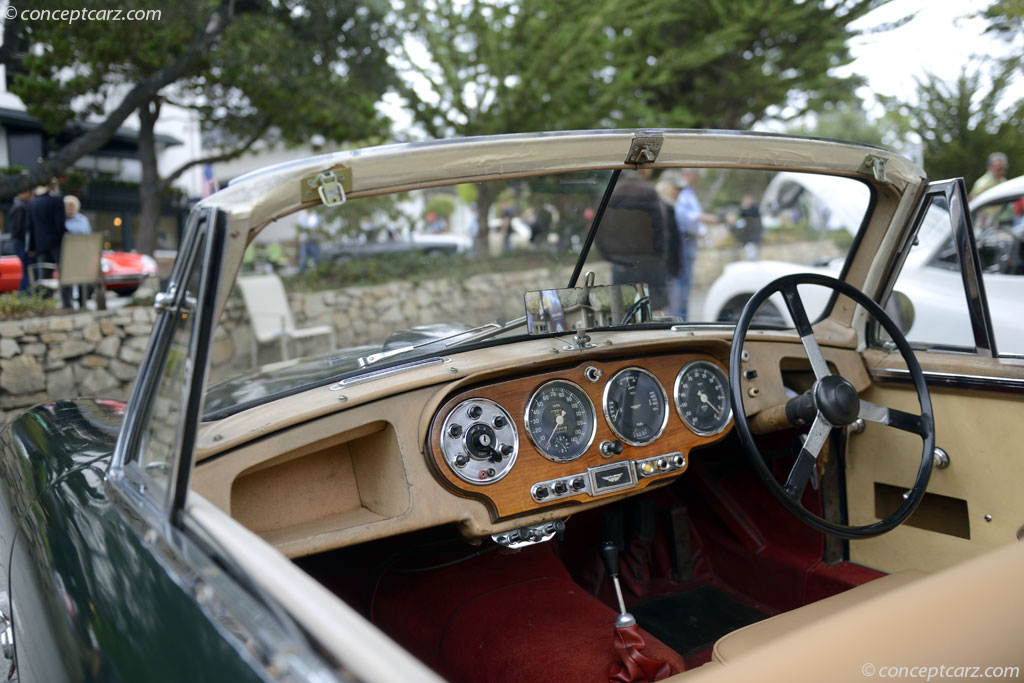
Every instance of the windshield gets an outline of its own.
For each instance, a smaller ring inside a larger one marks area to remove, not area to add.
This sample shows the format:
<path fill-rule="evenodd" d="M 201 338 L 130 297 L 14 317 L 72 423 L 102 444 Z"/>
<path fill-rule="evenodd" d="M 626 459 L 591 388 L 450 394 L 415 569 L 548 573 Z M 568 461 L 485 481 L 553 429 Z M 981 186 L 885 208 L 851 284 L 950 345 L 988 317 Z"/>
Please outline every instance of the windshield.
<path fill-rule="evenodd" d="M 836 275 L 871 202 L 868 185 L 846 178 L 732 169 L 669 169 L 654 174 L 644 171 L 591 171 L 462 184 L 352 199 L 340 206 L 303 211 L 271 224 L 251 244 L 216 335 L 206 407 L 208 416 L 219 416 L 250 404 L 320 383 L 451 351 L 458 345 L 505 342 L 526 335 L 524 293 L 570 286 L 645 283 L 651 314 L 641 318 L 665 325 L 734 320 L 750 294 L 779 275 L 816 268 Z M 770 310 L 758 320 L 764 324 L 786 324 L 784 313 Z"/>

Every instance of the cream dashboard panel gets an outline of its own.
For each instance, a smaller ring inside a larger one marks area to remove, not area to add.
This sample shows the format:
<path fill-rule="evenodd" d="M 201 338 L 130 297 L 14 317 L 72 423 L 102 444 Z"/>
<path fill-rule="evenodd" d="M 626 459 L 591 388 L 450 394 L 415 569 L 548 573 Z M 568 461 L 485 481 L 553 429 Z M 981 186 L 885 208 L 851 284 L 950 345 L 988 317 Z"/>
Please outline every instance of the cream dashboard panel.
<path fill-rule="evenodd" d="M 675 376 L 696 358 L 716 365 L 724 374 L 729 342 L 711 335 L 683 340 L 672 334 L 650 335 L 645 343 L 629 332 L 629 343 L 599 344 L 598 348 L 574 353 L 534 353 L 535 341 L 460 353 L 456 360 L 462 377 L 447 382 L 440 367 L 436 379 L 402 384 L 400 393 L 388 395 L 377 380 L 349 391 L 349 406 L 337 405 L 337 394 L 321 387 L 276 401 L 207 426 L 199 441 L 213 444 L 201 451 L 191 484 L 196 491 L 290 556 L 300 556 L 448 523 L 458 525 L 467 536 L 477 537 L 553 520 L 674 480 L 688 467 L 690 450 L 714 442 L 726 434 L 732 422 L 719 434 L 700 436 L 684 426 L 673 400 Z M 444 459 L 440 433 L 451 410 L 468 399 L 486 399 L 504 407 L 518 434 L 516 465 L 498 482 L 481 486 L 459 477 Z M 544 457 L 526 434 L 525 404 L 538 387 L 556 378 L 581 386 L 596 409 L 595 434 L 586 451 L 569 462 L 557 462 Z M 602 409 L 604 385 L 616 373 L 631 366 L 655 374 L 669 399 L 667 422 L 660 436 L 641 446 L 623 443 L 623 451 L 604 458 L 599 451 L 601 442 L 617 440 Z M 773 385 L 778 374 L 765 371 L 800 346 L 780 340 L 750 348 L 761 373 L 756 383 L 768 396 L 782 391 Z M 621 464 L 618 471 L 637 484 L 597 491 L 594 469 Z M 557 481 L 567 481 L 567 493 L 538 500 L 534 485 L 545 482 L 551 493 Z M 326 393 L 336 401 L 333 410 L 293 420 L 313 406 L 317 411 Z M 583 475 L 590 487 L 572 491 L 572 478 Z M 592 383 L 586 376 L 588 366 L 600 370 L 601 380 Z M 837 359 L 860 359 L 855 352 L 836 349 Z M 267 422 L 272 411 L 284 426 L 272 430 Z M 649 477 L 642 474 L 645 463 L 654 468 Z M 670 456 L 664 470 L 657 460 Z M 372 398 L 358 398 L 363 388 Z M 678 453 L 683 463 L 670 459 Z"/>

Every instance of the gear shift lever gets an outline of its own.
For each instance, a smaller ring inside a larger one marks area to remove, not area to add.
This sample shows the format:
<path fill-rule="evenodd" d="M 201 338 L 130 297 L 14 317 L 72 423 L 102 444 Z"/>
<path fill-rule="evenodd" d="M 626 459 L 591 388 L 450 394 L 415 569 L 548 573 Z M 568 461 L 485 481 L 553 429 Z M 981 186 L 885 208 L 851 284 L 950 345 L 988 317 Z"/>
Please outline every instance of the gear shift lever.
<path fill-rule="evenodd" d="M 601 557 L 607 572 L 611 578 L 614 586 L 619 607 L 620 613 L 616 618 L 616 628 L 623 628 L 633 626 L 637 623 L 635 619 L 626 609 L 619 579 L 619 552 L 617 546 L 611 542 L 606 542 L 601 545 L 600 551 Z"/>

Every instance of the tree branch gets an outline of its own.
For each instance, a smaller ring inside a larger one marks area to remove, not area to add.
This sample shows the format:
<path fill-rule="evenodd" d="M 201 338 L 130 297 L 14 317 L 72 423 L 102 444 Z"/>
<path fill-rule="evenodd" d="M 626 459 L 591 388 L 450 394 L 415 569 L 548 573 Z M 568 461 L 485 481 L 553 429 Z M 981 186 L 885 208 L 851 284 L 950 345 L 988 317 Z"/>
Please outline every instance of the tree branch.
<path fill-rule="evenodd" d="M 253 146 L 270 127 L 269 123 L 264 123 L 244 143 L 228 151 L 195 159 L 185 163 L 180 166 L 161 180 L 160 186 L 161 192 L 168 190 L 173 182 L 188 170 L 196 166 L 232 160 L 240 156 Z"/>
<path fill-rule="evenodd" d="M 104 121 L 21 174 L 0 178 L 0 196 L 6 197 L 48 182 L 51 178 L 59 175 L 80 158 L 96 152 L 114 135 L 122 123 L 137 109 L 155 96 L 160 89 L 182 77 L 195 62 L 205 54 L 219 38 L 234 16 L 234 0 L 227 0 L 212 13 L 204 29 L 196 35 L 175 62 L 137 83 Z"/>

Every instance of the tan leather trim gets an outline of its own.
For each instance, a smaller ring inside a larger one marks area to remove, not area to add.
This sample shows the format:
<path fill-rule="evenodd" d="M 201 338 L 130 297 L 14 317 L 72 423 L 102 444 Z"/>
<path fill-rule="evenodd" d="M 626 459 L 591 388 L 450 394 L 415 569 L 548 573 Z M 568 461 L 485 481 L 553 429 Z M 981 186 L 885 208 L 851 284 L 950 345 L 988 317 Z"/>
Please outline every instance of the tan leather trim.
<path fill-rule="evenodd" d="M 825 614 L 773 640 L 770 647 L 760 647 L 731 659 L 728 665 L 704 666 L 665 680 L 672 681 L 780 681 L 793 682 L 849 681 L 857 683 L 879 678 L 882 667 L 977 666 L 1019 667 L 1017 679 L 1024 670 L 1024 649 L 1020 645 L 1024 624 L 1024 583 L 1020 579 L 1024 558 L 1024 543 L 1014 543 L 942 572 L 930 575 L 874 596 L 833 614 Z"/>
<path fill-rule="evenodd" d="M 747 626 L 720 638 L 715 644 L 713 650 L 713 660 L 726 665 L 732 660 L 750 653 L 757 648 L 769 645 L 775 640 L 801 628 L 815 623 L 819 620 L 859 604 L 864 601 L 902 587 L 927 575 L 925 572 L 911 570 L 885 576 L 831 597 L 820 600 L 802 607 Z"/>

